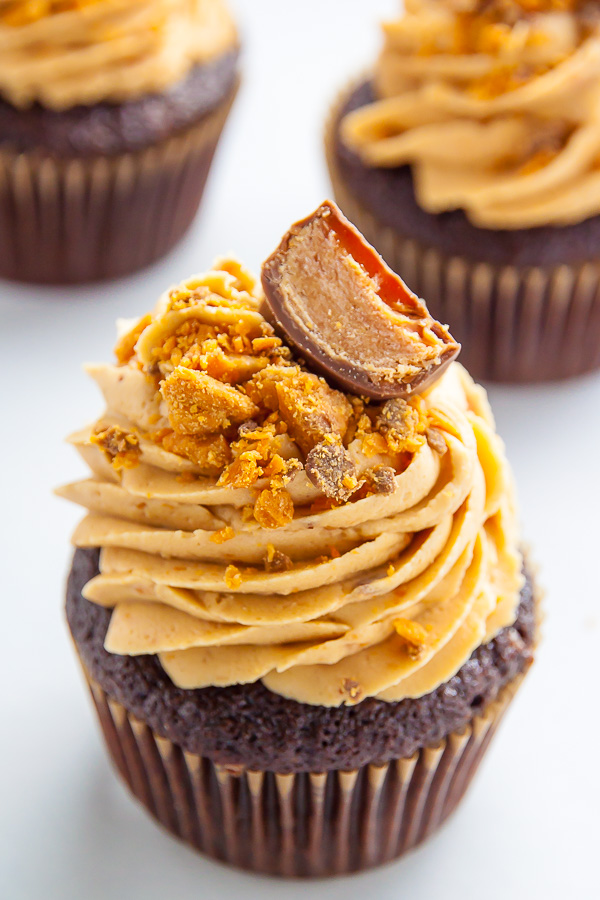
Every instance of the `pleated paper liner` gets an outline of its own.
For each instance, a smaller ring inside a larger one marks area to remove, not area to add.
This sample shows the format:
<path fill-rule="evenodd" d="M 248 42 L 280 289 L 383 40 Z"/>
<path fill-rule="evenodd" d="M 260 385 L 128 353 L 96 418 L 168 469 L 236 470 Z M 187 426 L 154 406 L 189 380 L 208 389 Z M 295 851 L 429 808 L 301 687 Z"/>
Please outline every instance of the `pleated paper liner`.
<path fill-rule="evenodd" d="M 86 282 L 121 276 L 144 267 L 159 258 L 175 245 L 191 224 L 200 203 L 215 150 L 237 90 L 237 84 L 227 99 L 188 129 L 142 151 L 117 155 L 61 159 L 37 152 L 16 153 L 0 149 L 0 276 L 21 281 L 54 284 Z"/>
<path fill-rule="evenodd" d="M 204 854 L 235 867 L 277 876 L 320 877 L 346 874 L 390 862 L 421 843 L 440 826 L 460 802 L 503 715 L 522 680 L 522 674 L 508 684 L 482 715 L 476 716 L 465 730 L 451 734 L 437 745 L 382 765 L 366 765 L 355 770 L 288 774 L 215 764 L 208 758 L 186 752 L 166 738 L 159 736 L 112 698 L 85 671 L 111 759 L 137 800 L 169 831 Z"/>
<path fill-rule="evenodd" d="M 538 382 L 580 375 L 600 368 L 600 264 L 593 260 L 577 266 L 560 265 L 544 267 L 497 265 L 456 256 L 447 256 L 380 223 L 355 195 L 340 170 L 336 149 L 338 125 L 341 113 L 351 92 L 351 88 L 339 96 L 330 113 L 325 136 L 327 161 L 335 199 L 346 215 L 375 247 L 415 293 L 424 298 L 432 314 L 450 327 L 452 334 L 462 345 L 460 360 L 476 379 L 506 382 Z"/>

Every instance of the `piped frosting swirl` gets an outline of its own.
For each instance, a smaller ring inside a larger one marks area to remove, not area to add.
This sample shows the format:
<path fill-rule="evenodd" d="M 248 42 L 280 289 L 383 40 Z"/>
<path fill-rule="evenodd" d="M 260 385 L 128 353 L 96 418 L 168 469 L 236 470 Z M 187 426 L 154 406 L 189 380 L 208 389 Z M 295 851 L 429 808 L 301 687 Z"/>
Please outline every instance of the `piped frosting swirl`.
<path fill-rule="evenodd" d="M 347 115 L 342 123 L 342 137 L 368 165 L 379 167 L 411 165 L 417 199 L 421 207 L 432 214 L 462 208 L 473 223 L 483 228 L 512 229 L 576 223 L 600 212 L 600 20 L 597 4 L 570 0 L 407 0 L 403 17 L 384 24 L 384 45 L 372 79 L 378 100 Z"/>
<path fill-rule="evenodd" d="M 81 104 L 88 105 L 104 101 L 118 103 L 167 90 L 185 77 L 192 68 L 216 57 L 235 46 L 237 39 L 234 25 L 224 0 L 0 0 L 0 95 L 16 107 L 27 107 L 36 102 L 51 109 L 60 110 Z"/>
<path fill-rule="evenodd" d="M 261 297 L 254 279 L 233 260 L 219 260 L 214 269 L 165 293 L 152 315 L 122 325 L 115 364 L 87 368 L 105 396 L 106 410 L 99 420 L 70 438 L 91 469 L 90 478 L 64 487 L 59 493 L 89 510 L 73 536 L 78 547 L 101 547 L 100 573 L 84 587 L 88 600 L 114 609 L 106 639 L 107 651 L 118 654 L 156 654 L 172 682 L 185 689 L 262 681 L 271 690 L 299 701 L 326 706 L 357 703 L 369 695 L 388 701 L 425 695 L 454 674 L 477 647 L 514 621 L 522 580 L 510 474 L 484 393 L 457 362 L 420 397 L 376 403 L 342 393 L 302 367 L 261 314 Z M 320 465 L 342 458 L 344 466 Z"/>

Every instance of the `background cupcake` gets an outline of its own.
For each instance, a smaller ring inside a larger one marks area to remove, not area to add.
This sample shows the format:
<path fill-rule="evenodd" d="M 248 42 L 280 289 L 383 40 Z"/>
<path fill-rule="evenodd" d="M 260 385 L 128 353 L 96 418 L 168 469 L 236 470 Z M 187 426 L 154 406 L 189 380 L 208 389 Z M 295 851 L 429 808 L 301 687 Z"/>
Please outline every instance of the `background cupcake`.
<path fill-rule="evenodd" d="M 252 277 L 234 260 L 220 260 L 214 269 L 165 293 L 153 313 L 126 327 L 117 346 L 117 364 L 89 367 L 106 400 L 106 411 L 95 423 L 71 437 L 93 474 L 60 492 L 89 510 L 74 536 L 76 551 L 68 587 L 67 617 L 113 760 L 135 795 L 164 826 L 201 851 L 238 866 L 279 875 L 329 875 L 355 871 L 393 859 L 425 839 L 455 809 L 532 657 L 535 634 L 534 590 L 519 550 L 511 478 L 484 393 L 455 362 L 422 395 L 366 400 L 307 370 L 261 314 L 262 297 Z M 294 259 L 282 279 L 283 291 L 308 290 Z M 398 326 L 432 346 L 431 330 L 413 315 Z M 334 299 L 326 274 L 314 282 L 311 309 L 318 320 L 318 298 Z M 357 278 L 356 260 L 335 249 L 337 273 Z M 305 254 L 298 230 L 293 229 L 282 252 Z M 368 298 L 379 284 L 366 269 L 358 277 Z M 390 299 L 406 289 L 385 268 Z M 350 316 L 342 343 L 351 352 L 353 324 Z"/>
<path fill-rule="evenodd" d="M 1 0 L 0 13 L 0 276 L 47 283 L 77 282 L 118 276 L 144 266 L 161 256 L 182 236 L 196 213 L 217 143 L 237 88 L 237 33 L 223 0 L 48 0 Z"/>
<path fill-rule="evenodd" d="M 464 347 L 463 360 L 475 376 L 510 381 L 531 381 L 570 376 L 594 369 L 600 364 L 600 316 L 598 250 L 600 199 L 598 84 L 600 65 L 600 28 L 596 5 L 575 0 L 566 3 L 462 0 L 408 0 L 405 15 L 384 25 L 384 45 L 373 74 L 345 93 L 333 111 L 327 134 L 328 161 L 336 195 L 343 208 L 419 294 L 425 295 L 437 318 L 449 322 Z"/>

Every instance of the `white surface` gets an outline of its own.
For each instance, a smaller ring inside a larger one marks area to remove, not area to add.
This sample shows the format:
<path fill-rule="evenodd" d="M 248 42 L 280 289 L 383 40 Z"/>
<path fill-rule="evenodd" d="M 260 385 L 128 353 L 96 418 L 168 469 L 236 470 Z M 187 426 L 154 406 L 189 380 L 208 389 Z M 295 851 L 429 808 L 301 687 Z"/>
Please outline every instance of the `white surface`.
<path fill-rule="evenodd" d="M 519 483 L 525 534 L 534 546 L 547 590 L 547 619 L 538 661 L 508 716 L 467 799 L 450 824 L 426 846 L 399 863 L 370 874 L 319 884 L 282 883 L 239 874 L 204 860 L 163 834 L 128 796 L 109 768 L 62 619 L 63 584 L 70 555 L 68 539 L 79 512 L 51 496 L 52 486 L 77 477 L 82 468 L 62 438 L 100 412 L 99 396 L 80 370 L 84 361 L 110 358 L 116 317 L 145 313 L 165 286 L 207 266 L 216 255 L 232 250 L 256 269 L 291 221 L 309 212 L 329 193 L 319 137 L 328 101 L 347 78 L 367 63 L 377 45 L 376 19 L 396 8 L 395 0 L 236 0 L 245 35 L 245 81 L 213 172 L 202 215 L 184 243 L 167 259 L 142 274 L 117 283 L 78 290 L 48 290 L 0 284 L 0 327 L 2 351 L 2 559 L 0 805 L 0 897 L 4 900 L 79 900 L 243 897 L 248 900 L 309 897 L 313 900 L 359 897 L 464 900 L 480 894 L 487 899 L 597 897 L 598 810 L 600 805 L 598 690 L 596 686 L 599 631 L 598 575 L 600 486 L 598 477 L 600 378 L 534 389 L 495 389 L 490 393 Z"/>

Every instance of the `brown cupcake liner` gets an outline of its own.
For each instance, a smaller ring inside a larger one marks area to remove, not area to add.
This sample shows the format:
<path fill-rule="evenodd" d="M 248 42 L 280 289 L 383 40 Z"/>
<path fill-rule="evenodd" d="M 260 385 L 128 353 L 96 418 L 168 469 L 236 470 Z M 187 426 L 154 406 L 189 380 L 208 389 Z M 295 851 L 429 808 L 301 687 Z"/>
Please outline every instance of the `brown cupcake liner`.
<path fill-rule="evenodd" d="M 214 153 L 237 90 L 237 84 L 225 101 L 188 129 L 144 150 L 117 155 L 61 159 L 39 152 L 16 153 L 6 149 L 0 150 L 0 277 L 22 281 L 49 284 L 79 283 L 122 276 L 152 263 L 174 246 L 191 224 L 200 203 Z"/>
<path fill-rule="evenodd" d="M 84 669 L 111 759 L 133 794 L 163 827 L 207 856 L 236 867 L 270 875 L 293 877 L 321 877 L 347 874 L 392 861 L 422 842 L 440 826 L 460 802 L 503 715 L 523 678 L 522 674 L 508 684 L 482 714 L 475 717 L 466 729 L 449 735 L 437 745 L 420 750 L 411 757 L 393 760 L 383 765 L 366 765 L 354 770 L 285 774 L 217 764 L 208 758 L 190 753 L 152 730 L 109 696 Z"/>
<path fill-rule="evenodd" d="M 353 193 L 340 171 L 336 150 L 338 121 L 350 92 L 345 90 L 333 105 L 326 127 L 325 141 L 327 161 L 335 199 L 348 217 L 406 282 L 413 291 L 425 299 L 430 310 L 437 319 L 449 325 L 453 335 L 462 345 L 460 360 L 477 379 L 505 382 L 539 382 L 581 375 L 600 367 L 600 264 L 591 260 L 580 265 L 532 266 L 498 265 L 440 253 L 437 248 L 407 237 L 380 222 Z"/>

